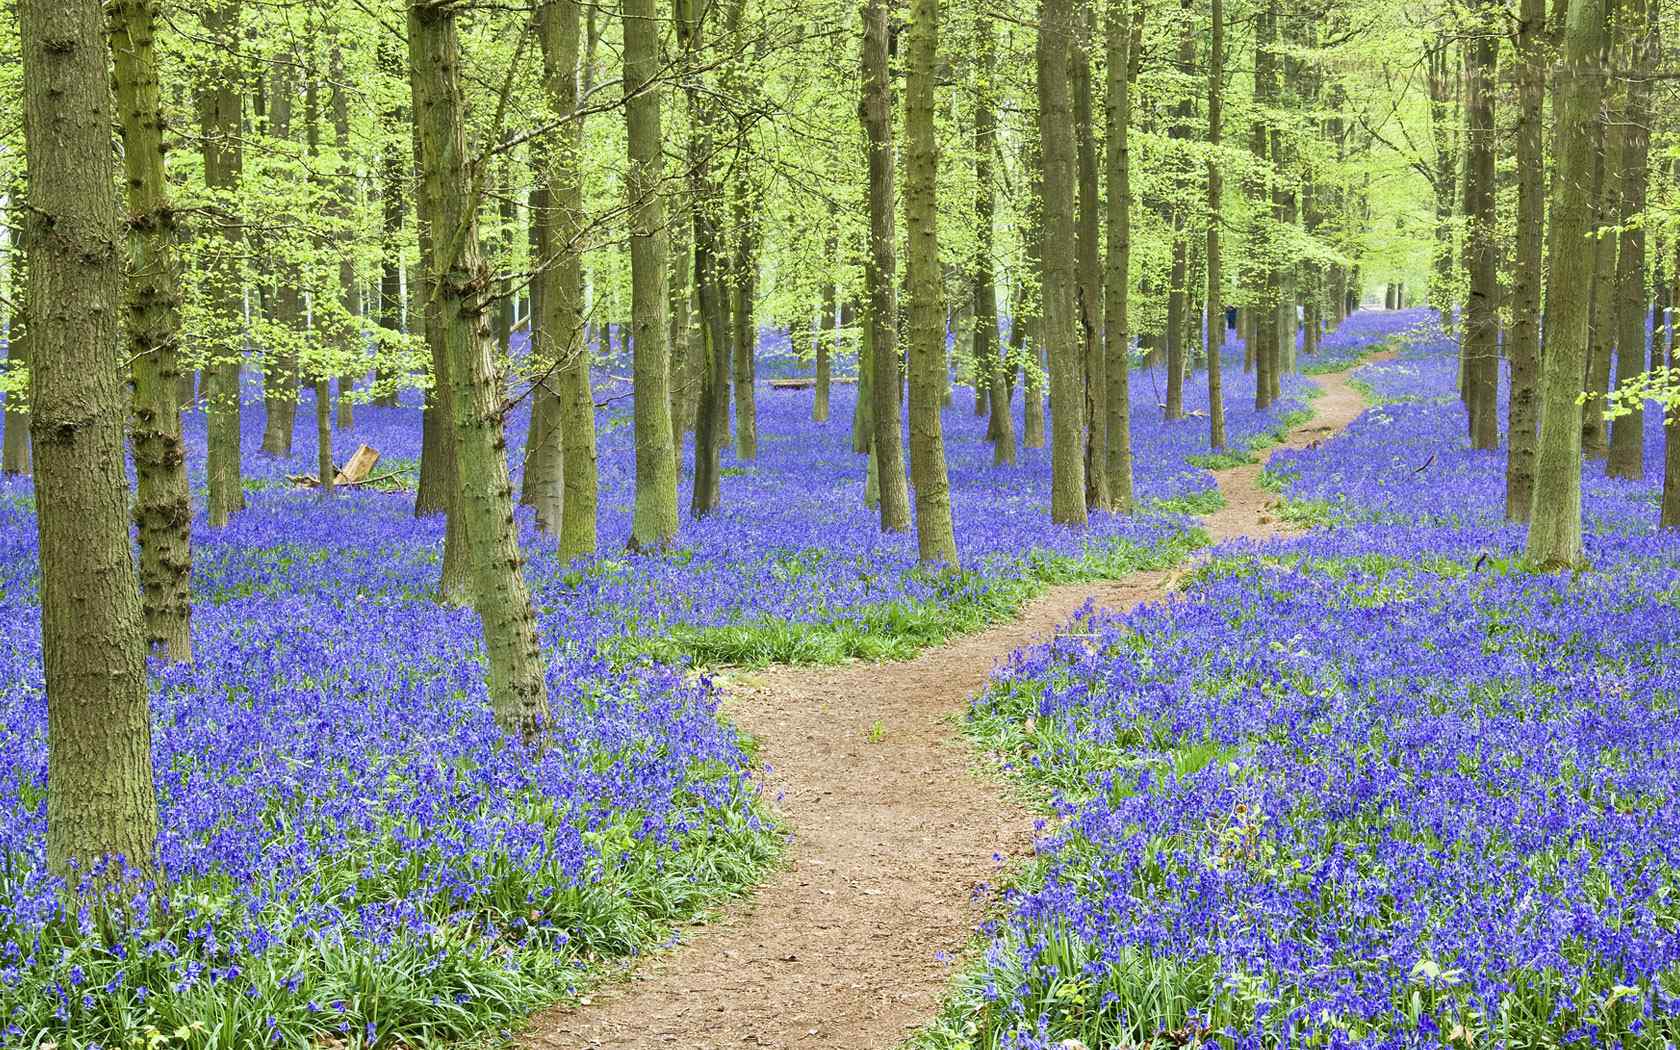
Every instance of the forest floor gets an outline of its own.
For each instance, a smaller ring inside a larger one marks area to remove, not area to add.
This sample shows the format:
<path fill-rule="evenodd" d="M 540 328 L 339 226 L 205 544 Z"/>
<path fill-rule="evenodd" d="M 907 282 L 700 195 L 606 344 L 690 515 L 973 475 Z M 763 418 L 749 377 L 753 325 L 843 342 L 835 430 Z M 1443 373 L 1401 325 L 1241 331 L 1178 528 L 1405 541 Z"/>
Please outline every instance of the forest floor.
<path fill-rule="evenodd" d="M 995 780 L 981 775 L 956 723 L 997 662 L 1017 650 L 1050 637 L 1088 602 L 1120 612 L 1168 596 L 1186 568 L 1052 587 L 1013 621 L 933 648 L 906 662 L 835 667 L 778 667 L 726 677 L 728 717 L 757 741 L 773 802 L 791 833 L 786 863 L 746 899 L 670 951 L 645 958 L 626 977 L 578 1001 L 537 1014 L 518 1039 L 519 1046 L 560 1050 L 694 1046 L 880 1050 L 898 1045 L 934 1016 L 959 957 L 1013 865 L 1033 850 L 1035 816 Z M 1297 531 L 1276 514 L 1277 496 L 1258 484 L 1266 461 L 1277 448 L 1306 448 L 1339 433 L 1367 407 L 1348 370 L 1312 376 L 1323 395 L 1313 401 L 1314 416 L 1250 464 L 1215 472 L 1226 505 L 1200 520 L 1212 540 L 1267 539 Z"/>

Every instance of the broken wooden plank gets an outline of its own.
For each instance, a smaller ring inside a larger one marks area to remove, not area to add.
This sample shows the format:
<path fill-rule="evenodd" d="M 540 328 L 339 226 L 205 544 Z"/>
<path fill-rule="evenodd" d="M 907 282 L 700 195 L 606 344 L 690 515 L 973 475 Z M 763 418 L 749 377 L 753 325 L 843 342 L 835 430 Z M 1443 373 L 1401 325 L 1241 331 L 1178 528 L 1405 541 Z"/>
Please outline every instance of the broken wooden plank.
<path fill-rule="evenodd" d="M 355 485 L 366 479 L 380 456 L 378 451 L 364 443 L 359 445 L 345 465 L 334 475 L 334 485 Z"/>

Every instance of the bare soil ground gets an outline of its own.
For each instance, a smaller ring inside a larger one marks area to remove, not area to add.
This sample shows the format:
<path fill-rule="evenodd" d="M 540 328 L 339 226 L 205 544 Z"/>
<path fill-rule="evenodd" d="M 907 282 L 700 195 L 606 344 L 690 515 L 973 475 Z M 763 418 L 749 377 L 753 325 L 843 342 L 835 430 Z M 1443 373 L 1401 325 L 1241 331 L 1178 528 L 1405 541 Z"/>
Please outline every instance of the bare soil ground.
<path fill-rule="evenodd" d="M 933 1017 L 950 975 L 1009 863 L 1032 850 L 1034 816 L 993 781 L 977 774 L 955 721 L 996 664 L 1016 650 L 1052 636 L 1087 601 L 1119 611 L 1167 596 L 1180 570 L 1051 588 L 1015 620 L 926 651 L 908 662 L 830 667 L 784 667 L 732 676 L 724 707 L 729 717 L 759 740 L 771 797 L 791 833 L 788 862 L 751 895 L 672 949 L 644 959 L 625 979 L 599 989 L 585 1001 L 540 1012 L 516 1041 L 522 1047 L 564 1050 L 687 1047 L 831 1048 L 885 1050 Z M 1226 507 L 1202 519 L 1214 541 L 1269 538 L 1291 530 L 1274 512 L 1274 495 L 1259 487 L 1259 464 L 1219 472 Z M 1365 405 L 1344 372 L 1313 377 L 1325 394 L 1313 402 L 1315 416 L 1279 447 L 1305 447 L 1341 431 Z"/>

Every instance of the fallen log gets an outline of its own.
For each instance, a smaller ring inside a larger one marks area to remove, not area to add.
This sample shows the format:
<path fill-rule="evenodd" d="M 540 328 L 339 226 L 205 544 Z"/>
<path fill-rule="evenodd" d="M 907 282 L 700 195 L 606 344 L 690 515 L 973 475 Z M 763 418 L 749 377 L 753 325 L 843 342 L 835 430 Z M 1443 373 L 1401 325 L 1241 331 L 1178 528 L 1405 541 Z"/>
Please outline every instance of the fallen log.
<path fill-rule="evenodd" d="M 400 470 L 376 476 L 370 476 L 371 469 L 379 458 L 379 452 L 368 445 L 361 443 L 342 468 L 336 469 L 333 480 L 334 486 L 351 487 L 390 479 L 404 473 Z M 289 481 L 300 487 L 318 487 L 321 483 L 319 477 L 313 474 L 287 475 Z"/>
<path fill-rule="evenodd" d="M 816 381 L 814 377 L 795 377 L 769 380 L 768 384 L 771 389 L 784 390 L 790 390 L 809 389 L 815 387 Z M 858 381 L 855 376 L 831 377 L 831 384 L 854 384 Z"/>

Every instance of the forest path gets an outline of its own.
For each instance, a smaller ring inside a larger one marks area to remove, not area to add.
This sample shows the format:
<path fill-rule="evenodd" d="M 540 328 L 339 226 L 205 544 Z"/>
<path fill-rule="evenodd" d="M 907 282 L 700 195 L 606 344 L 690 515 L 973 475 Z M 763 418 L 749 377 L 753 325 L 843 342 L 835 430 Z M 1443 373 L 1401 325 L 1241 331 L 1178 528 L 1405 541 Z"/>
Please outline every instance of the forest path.
<path fill-rule="evenodd" d="M 896 1046 L 934 1015 L 955 965 L 1010 861 L 1031 852 L 1034 815 L 996 783 L 978 776 L 955 721 L 998 662 L 1022 647 L 1048 639 L 1086 602 L 1121 611 L 1167 595 L 1184 568 L 1054 587 L 1023 609 L 1019 619 L 946 643 L 900 663 L 778 668 L 731 675 L 723 710 L 760 743 L 770 796 L 791 832 L 787 862 L 751 894 L 675 949 L 642 958 L 627 979 L 601 987 L 580 1005 L 556 1007 L 536 1015 L 517 1041 L 520 1047 L 566 1050 L 680 1047 L 834 1048 L 880 1050 Z M 1202 519 L 1213 540 L 1272 537 L 1292 530 L 1271 512 L 1276 496 L 1258 486 L 1262 463 L 1217 472 L 1226 507 Z M 1277 447 L 1305 447 L 1345 428 L 1366 406 L 1344 371 L 1312 377 L 1324 394 L 1312 402 L 1314 417 Z"/>

